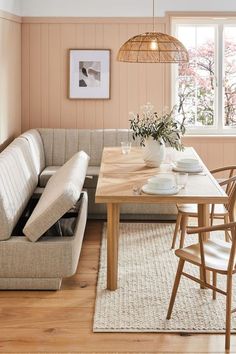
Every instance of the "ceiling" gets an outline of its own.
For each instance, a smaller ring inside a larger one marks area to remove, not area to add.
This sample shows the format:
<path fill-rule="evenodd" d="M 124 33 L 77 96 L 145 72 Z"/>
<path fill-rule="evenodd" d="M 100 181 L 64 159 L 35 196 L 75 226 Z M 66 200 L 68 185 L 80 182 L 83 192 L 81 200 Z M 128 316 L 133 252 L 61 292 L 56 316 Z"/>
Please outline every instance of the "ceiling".
<path fill-rule="evenodd" d="M 152 0 L 85 0 L 0 0 L 0 9 L 21 16 L 61 16 L 84 17 L 145 17 L 152 16 Z M 180 0 L 155 0 L 155 16 L 164 16 L 166 11 L 211 11 L 215 12 L 220 11 L 229 11 L 236 12 L 236 1 L 234 0 Z"/>

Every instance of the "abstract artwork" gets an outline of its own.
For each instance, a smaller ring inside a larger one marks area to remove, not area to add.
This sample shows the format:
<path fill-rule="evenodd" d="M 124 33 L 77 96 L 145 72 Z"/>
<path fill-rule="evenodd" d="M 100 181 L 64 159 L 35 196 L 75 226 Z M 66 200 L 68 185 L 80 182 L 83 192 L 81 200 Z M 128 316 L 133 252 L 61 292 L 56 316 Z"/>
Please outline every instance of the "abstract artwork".
<path fill-rule="evenodd" d="M 69 76 L 69 99 L 110 99 L 110 50 L 95 50 L 69 49 L 69 61 L 70 65 Z"/>

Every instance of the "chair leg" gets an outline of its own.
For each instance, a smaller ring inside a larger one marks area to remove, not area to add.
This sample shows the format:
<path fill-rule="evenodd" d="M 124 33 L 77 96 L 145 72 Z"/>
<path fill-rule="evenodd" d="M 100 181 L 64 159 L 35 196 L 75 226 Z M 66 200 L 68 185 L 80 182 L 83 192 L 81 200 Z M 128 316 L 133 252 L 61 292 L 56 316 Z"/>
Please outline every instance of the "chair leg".
<path fill-rule="evenodd" d="M 188 222 L 188 217 L 187 215 L 183 215 L 182 217 L 181 226 L 181 232 L 180 241 L 179 248 L 183 248 L 184 244 L 185 235 Z"/>
<path fill-rule="evenodd" d="M 213 226 L 214 220 L 214 212 L 213 211 L 214 209 L 210 212 L 210 225 Z M 211 208 L 214 208 L 214 204 L 213 206 L 212 204 Z"/>
<path fill-rule="evenodd" d="M 231 238 L 232 240 L 232 235 L 229 234 L 228 230 L 225 230 L 225 240 L 226 242 L 230 242 Z M 230 222 L 229 216 L 227 213 L 224 217 L 224 223 L 226 224 Z"/>
<path fill-rule="evenodd" d="M 213 279 L 213 286 L 216 287 L 217 287 L 217 273 L 213 271 L 212 273 Z M 217 291 L 213 290 L 213 300 L 216 300 L 216 292 Z"/>
<path fill-rule="evenodd" d="M 225 349 L 228 350 L 230 349 L 230 343 L 231 325 L 231 311 L 232 293 L 232 275 L 228 275 L 227 278 L 227 287 L 226 306 L 226 328 L 225 345 Z"/>
<path fill-rule="evenodd" d="M 179 211 L 178 213 L 176 223 L 173 237 L 171 249 L 174 249 L 175 248 L 176 240 L 180 226 L 181 221 L 182 217 L 182 215 Z"/>
<path fill-rule="evenodd" d="M 171 296 L 168 310 L 167 315 L 167 319 L 170 319 L 171 317 L 172 312 L 176 296 L 178 288 L 180 281 L 181 276 L 185 261 L 181 259 L 179 261 L 178 268 L 176 274 L 175 281 L 173 287 L 172 293 Z"/>

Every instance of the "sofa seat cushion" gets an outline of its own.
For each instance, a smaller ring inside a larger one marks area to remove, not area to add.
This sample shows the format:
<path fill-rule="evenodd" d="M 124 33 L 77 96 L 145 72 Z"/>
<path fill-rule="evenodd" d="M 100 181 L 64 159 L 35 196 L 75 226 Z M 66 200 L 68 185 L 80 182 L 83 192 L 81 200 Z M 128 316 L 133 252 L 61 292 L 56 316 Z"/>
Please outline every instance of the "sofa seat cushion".
<path fill-rule="evenodd" d="M 84 152 L 82 151 L 77 153 L 54 174 L 49 180 L 41 197 L 32 214 L 26 224 L 23 230 L 24 234 L 32 241 L 35 242 L 70 209 L 72 208 L 79 198 L 83 186 L 89 160 L 89 156 Z"/>
<path fill-rule="evenodd" d="M 26 139 L 20 138 L 16 138 L 0 155 L 0 240 L 5 240 L 10 238 L 11 234 L 26 206 L 38 182 L 38 177 L 35 170 L 29 145 Z"/>
<path fill-rule="evenodd" d="M 96 188 L 97 182 L 97 178 L 99 174 L 100 168 L 100 166 L 88 166 L 87 170 L 87 174 L 88 178 L 86 178 L 84 187 L 87 188 Z M 59 169 L 62 166 L 48 166 L 42 171 L 39 177 L 39 186 L 41 187 L 45 187 L 49 180 L 51 176 L 55 174 Z"/>
<path fill-rule="evenodd" d="M 39 186 L 41 187 L 45 187 L 48 182 L 50 178 L 51 177 L 59 170 L 61 166 L 48 166 L 42 171 L 39 177 Z"/>

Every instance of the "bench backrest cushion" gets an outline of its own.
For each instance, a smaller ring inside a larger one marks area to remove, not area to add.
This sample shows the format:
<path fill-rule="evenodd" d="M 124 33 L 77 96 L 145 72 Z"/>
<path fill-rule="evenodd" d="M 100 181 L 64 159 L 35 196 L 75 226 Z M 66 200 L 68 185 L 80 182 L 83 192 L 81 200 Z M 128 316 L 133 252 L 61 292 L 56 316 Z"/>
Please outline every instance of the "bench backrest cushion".
<path fill-rule="evenodd" d="M 41 136 L 39 132 L 35 129 L 32 129 L 22 134 L 21 137 L 25 138 L 28 141 L 32 155 L 32 157 L 37 174 L 39 175 L 41 172 L 45 167 L 45 156 L 43 144 Z"/>
<path fill-rule="evenodd" d="M 39 130 L 43 142 L 45 154 L 46 166 L 58 166 L 62 165 L 76 153 L 81 150 L 85 151 L 90 156 L 90 160 L 89 164 L 92 166 L 100 166 L 103 149 L 106 146 L 120 146 L 121 141 L 132 141 L 132 145 L 138 145 L 138 142 L 134 142 L 132 139 L 132 132 L 127 129 L 98 129 L 94 130 L 80 129 L 55 129 L 45 128 Z"/>
<path fill-rule="evenodd" d="M 70 209 L 72 208 L 79 199 L 81 191 L 82 190 L 86 174 L 89 160 L 89 156 L 84 152 L 82 151 L 77 153 L 52 176 L 47 184 L 43 193 L 38 203 L 32 213 L 23 230 L 24 234 L 32 241 L 35 242 Z"/>
<path fill-rule="evenodd" d="M 0 154 L 0 240 L 4 240 L 9 239 L 14 228 L 18 220 L 26 206 L 33 192 L 37 185 L 38 177 L 33 162 L 31 153 L 27 139 L 17 138 Z"/>

